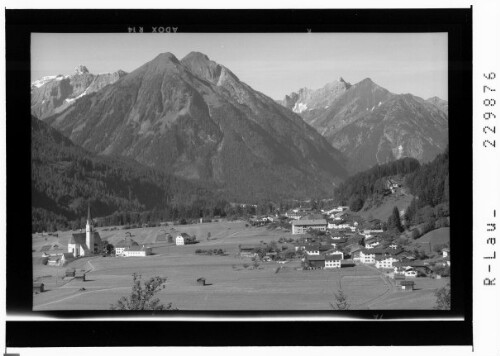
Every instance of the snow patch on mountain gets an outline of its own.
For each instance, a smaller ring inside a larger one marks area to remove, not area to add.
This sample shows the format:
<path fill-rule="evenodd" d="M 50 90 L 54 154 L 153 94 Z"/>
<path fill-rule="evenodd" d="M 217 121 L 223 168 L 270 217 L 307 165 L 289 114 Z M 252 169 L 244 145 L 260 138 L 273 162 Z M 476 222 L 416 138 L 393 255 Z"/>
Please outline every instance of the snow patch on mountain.
<path fill-rule="evenodd" d="M 301 113 L 308 109 L 307 104 L 297 102 L 293 108 L 292 110 L 296 113 Z"/>

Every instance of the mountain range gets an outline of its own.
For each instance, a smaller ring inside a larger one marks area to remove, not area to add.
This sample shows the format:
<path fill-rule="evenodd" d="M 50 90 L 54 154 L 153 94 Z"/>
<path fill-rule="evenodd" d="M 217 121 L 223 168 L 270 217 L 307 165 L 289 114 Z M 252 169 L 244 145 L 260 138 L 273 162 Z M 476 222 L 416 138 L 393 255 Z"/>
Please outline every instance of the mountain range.
<path fill-rule="evenodd" d="M 394 94 L 367 78 L 352 86 L 341 78 L 317 90 L 304 88 L 287 96 L 279 103 L 296 112 L 330 142 L 332 146 L 340 150 L 347 158 L 347 168 L 350 174 L 365 170 L 376 164 L 381 164 L 404 157 L 411 157 L 427 163 L 444 150 L 448 142 L 448 102 L 436 97 L 426 100 L 410 94 Z"/>
<path fill-rule="evenodd" d="M 117 75 L 113 81 L 98 90 L 72 89 L 70 98 L 79 98 L 66 107 L 59 105 L 64 95 L 59 95 L 60 86 L 56 83 L 77 79 L 52 79 L 33 88 L 32 103 L 38 103 L 41 93 L 58 92 L 52 99 L 54 106 L 39 117 L 74 143 L 93 154 L 124 157 L 134 160 L 145 166 L 192 181 L 210 183 L 232 200 L 253 201 L 260 199 L 298 198 L 331 195 L 334 187 L 348 176 L 345 157 L 297 114 L 247 85 L 227 68 L 211 60 L 202 53 L 192 52 L 180 60 L 170 53 L 163 53 L 126 75 Z M 89 74 L 81 70 L 72 77 L 79 78 Z M 32 112 L 36 115 L 38 106 L 34 105 Z"/>
<path fill-rule="evenodd" d="M 94 74 L 90 73 L 87 67 L 80 65 L 75 68 L 75 73 L 71 75 L 65 75 L 47 76 L 35 81 L 31 85 L 31 112 L 36 118 L 43 119 L 61 112 L 71 105 L 78 99 L 86 95 L 100 90 L 104 87 L 115 82 L 128 73 L 121 70 L 112 73 Z"/>

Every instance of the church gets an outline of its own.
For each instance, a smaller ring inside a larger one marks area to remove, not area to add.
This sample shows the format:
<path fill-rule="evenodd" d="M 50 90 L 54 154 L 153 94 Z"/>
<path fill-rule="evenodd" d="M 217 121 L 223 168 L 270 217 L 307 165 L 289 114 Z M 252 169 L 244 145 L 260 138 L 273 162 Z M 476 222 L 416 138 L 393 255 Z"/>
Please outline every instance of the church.
<path fill-rule="evenodd" d="M 90 203 L 88 209 L 88 213 L 86 227 L 86 232 L 79 233 L 73 234 L 68 243 L 68 253 L 71 253 L 75 258 L 79 257 L 90 256 L 101 252 L 102 241 L 98 232 L 94 231 L 90 208 Z"/>

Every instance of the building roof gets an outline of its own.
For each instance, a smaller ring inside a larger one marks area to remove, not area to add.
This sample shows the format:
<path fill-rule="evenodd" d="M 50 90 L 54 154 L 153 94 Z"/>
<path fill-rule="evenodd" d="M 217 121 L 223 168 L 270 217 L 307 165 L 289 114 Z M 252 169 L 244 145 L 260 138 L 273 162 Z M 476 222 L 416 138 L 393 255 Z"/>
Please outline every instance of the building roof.
<path fill-rule="evenodd" d="M 404 280 L 400 282 L 400 285 L 404 286 L 409 285 L 413 285 L 416 283 L 413 281 Z"/>
<path fill-rule="evenodd" d="M 78 244 L 84 246 L 86 246 L 86 233 L 84 232 L 82 233 L 76 233 L 72 234 L 68 243 L 69 244 Z M 100 244 L 101 243 L 101 239 L 99 233 L 94 231 L 93 233 L 94 235 L 94 243 Z"/>
<path fill-rule="evenodd" d="M 381 256 L 383 255 L 379 255 L 375 256 L 375 258 L 377 261 L 387 260 L 385 259 L 391 259 L 389 258 L 397 260 L 399 259 L 397 259 L 393 256 L 389 255 Z"/>
<path fill-rule="evenodd" d="M 126 251 L 143 251 L 147 249 L 147 247 L 143 246 L 142 247 L 137 245 L 132 245 L 134 246 L 131 246 L 127 248 L 126 247 Z"/>
<path fill-rule="evenodd" d="M 321 255 L 307 255 L 306 258 L 308 261 L 323 261 L 325 260 L 325 256 Z"/>
<path fill-rule="evenodd" d="M 126 238 L 119 241 L 115 246 L 115 248 L 117 248 L 137 246 L 139 245 L 136 241 L 130 238 Z"/>
<path fill-rule="evenodd" d="M 239 246 L 241 252 L 241 250 L 253 250 L 257 248 L 261 247 L 261 245 L 243 245 L 243 244 Z"/>
<path fill-rule="evenodd" d="M 76 244 L 85 245 L 86 243 L 86 233 L 73 233 L 68 243 L 71 244 Z"/>
<path fill-rule="evenodd" d="M 323 225 L 327 225 L 327 223 L 325 219 L 321 219 L 307 220 L 303 219 L 305 220 L 296 220 L 292 222 L 292 225 L 299 226 L 306 226 Z"/>
<path fill-rule="evenodd" d="M 342 259 L 342 255 L 340 254 L 332 254 L 334 255 L 329 255 L 325 256 L 325 260 L 337 260 L 341 261 Z"/>
<path fill-rule="evenodd" d="M 383 254 L 387 252 L 383 249 L 381 248 L 377 248 L 367 249 L 365 248 L 361 250 L 364 254 Z"/>

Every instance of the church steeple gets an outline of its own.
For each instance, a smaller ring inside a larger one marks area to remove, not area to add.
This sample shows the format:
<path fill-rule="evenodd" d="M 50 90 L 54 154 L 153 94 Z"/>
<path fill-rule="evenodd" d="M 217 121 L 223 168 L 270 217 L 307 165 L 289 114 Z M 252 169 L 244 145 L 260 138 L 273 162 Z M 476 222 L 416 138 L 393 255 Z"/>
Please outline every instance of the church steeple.
<path fill-rule="evenodd" d="M 90 201 L 88 204 L 88 209 L 87 224 L 91 224 L 92 220 L 90 206 Z"/>

